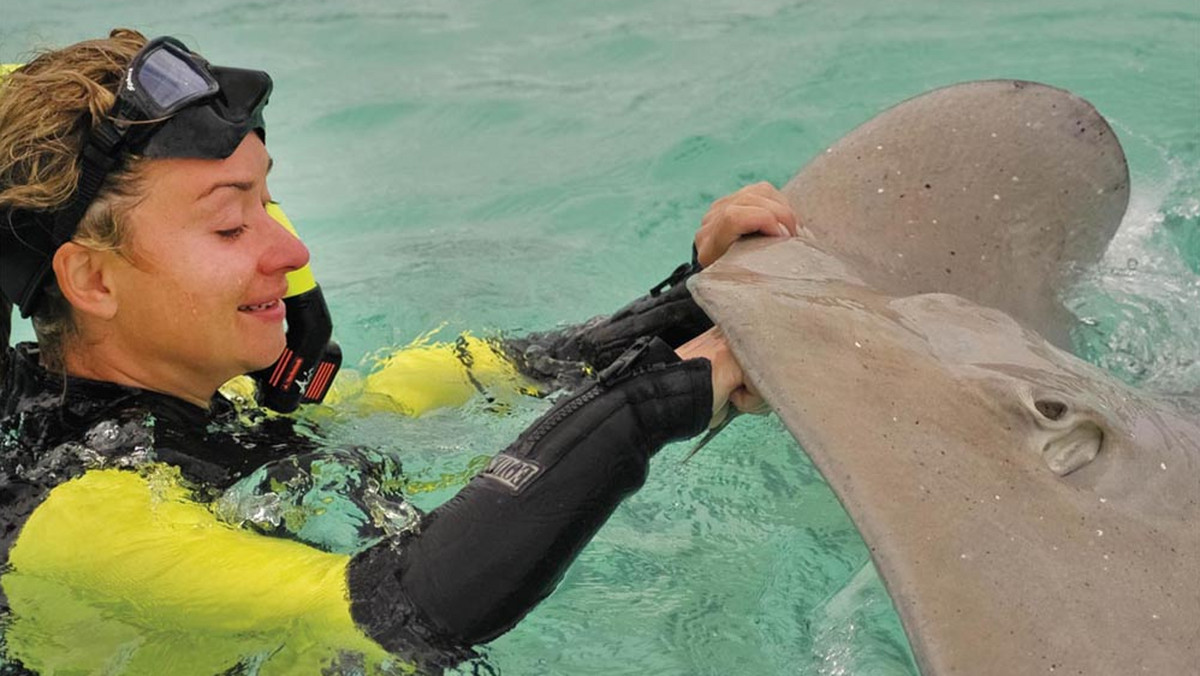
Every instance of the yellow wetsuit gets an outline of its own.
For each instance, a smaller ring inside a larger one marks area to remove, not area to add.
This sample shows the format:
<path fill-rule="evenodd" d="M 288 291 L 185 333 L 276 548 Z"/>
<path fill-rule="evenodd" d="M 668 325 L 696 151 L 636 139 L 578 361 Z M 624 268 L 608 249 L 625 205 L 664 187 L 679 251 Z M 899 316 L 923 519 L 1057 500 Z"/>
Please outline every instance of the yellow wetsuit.
<path fill-rule="evenodd" d="M 102 382 L 57 376 L 39 369 L 36 348 L 26 344 L 9 351 L 10 363 L 0 387 L 0 512 L 7 567 L 0 580 L 6 600 L 3 659 L 37 673 L 208 674 L 254 668 L 261 674 L 436 672 L 470 655 L 470 645 L 491 639 L 509 628 L 552 590 L 562 572 L 620 500 L 643 482 L 649 458 L 664 442 L 703 430 L 712 409 L 707 361 L 679 362 L 664 342 L 640 343 L 576 394 L 561 401 L 445 504 L 428 514 L 390 524 L 364 523 L 376 536 L 358 551 L 328 551 L 285 528 L 272 538 L 220 518 L 223 492 L 246 482 L 263 497 L 285 502 L 297 470 L 316 468 L 324 449 L 286 427 L 287 418 L 266 417 L 251 425 L 220 397 L 208 411 L 165 395 Z M 379 491 L 378 462 L 368 460 L 348 491 Z M 374 507 L 395 496 L 372 494 L 363 499 L 365 519 L 375 520 Z"/>
<path fill-rule="evenodd" d="M 29 518 L 9 555 L 12 571 L 3 577 L 3 587 L 14 615 L 6 633 L 8 657 L 44 673 L 219 674 L 237 664 L 261 661 L 259 674 L 318 674 L 338 665 L 361 665 L 366 673 L 404 673 L 413 669 L 365 636 L 350 617 L 346 573 L 350 556 L 325 552 L 294 541 L 264 537 L 220 522 L 182 486 L 177 468 L 154 462 L 138 470 L 96 469 L 54 488 Z"/>

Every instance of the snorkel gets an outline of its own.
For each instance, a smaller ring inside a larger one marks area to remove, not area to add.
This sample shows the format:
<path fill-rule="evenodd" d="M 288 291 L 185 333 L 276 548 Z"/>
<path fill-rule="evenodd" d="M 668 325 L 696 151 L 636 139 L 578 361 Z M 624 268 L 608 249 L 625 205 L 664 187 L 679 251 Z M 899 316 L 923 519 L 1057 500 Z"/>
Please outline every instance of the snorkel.
<path fill-rule="evenodd" d="M 295 410 L 300 403 L 321 403 L 341 366 L 342 354 L 337 343 L 330 340 L 332 329 L 332 319 L 322 292 L 308 264 L 303 267 L 287 274 L 288 290 L 285 297 L 287 331 L 285 350 L 272 366 L 250 375 L 257 383 L 256 395 L 259 404 L 276 411 L 286 413 Z M 295 228 L 277 202 L 267 204 L 267 213 L 298 238 Z"/>
<path fill-rule="evenodd" d="M 223 159 L 230 156 L 249 132 L 266 139 L 262 112 L 273 88 L 270 76 L 261 71 L 213 66 L 171 36 L 151 40 L 135 55 L 119 83 L 114 106 L 87 134 L 79 159 L 80 177 L 71 198 L 54 210 L 0 209 L 0 308 L 5 316 L 0 325 L 7 346 L 10 306 L 17 305 L 23 317 L 30 317 L 41 302 L 46 286 L 54 282 L 52 263 L 55 251 L 74 237 L 81 219 L 100 191 L 107 176 L 124 165 L 129 157 Z M 252 374 L 258 385 L 258 403 L 279 412 L 293 412 L 301 402 L 321 402 L 341 363 L 340 348 L 330 341 L 332 322 L 321 291 L 307 266 L 288 274 L 286 349 L 273 366 Z M 295 230 L 276 204 L 267 206 L 272 216 L 295 236 Z M 0 72 L 1 78 L 16 67 L 5 67 Z"/>

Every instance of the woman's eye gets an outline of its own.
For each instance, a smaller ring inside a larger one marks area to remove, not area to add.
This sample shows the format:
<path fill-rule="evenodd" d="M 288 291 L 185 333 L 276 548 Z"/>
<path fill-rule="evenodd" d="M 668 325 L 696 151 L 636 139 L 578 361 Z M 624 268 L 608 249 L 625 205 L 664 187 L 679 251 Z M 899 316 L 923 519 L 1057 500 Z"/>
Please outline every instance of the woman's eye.
<path fill-rule="evenodd" d="M 232 240 L 237 238 L 246 231 L 246 226 L 243 224 L 234 228 L 221 230 L 216 231 L 216 234 L 222 238 Z"/>

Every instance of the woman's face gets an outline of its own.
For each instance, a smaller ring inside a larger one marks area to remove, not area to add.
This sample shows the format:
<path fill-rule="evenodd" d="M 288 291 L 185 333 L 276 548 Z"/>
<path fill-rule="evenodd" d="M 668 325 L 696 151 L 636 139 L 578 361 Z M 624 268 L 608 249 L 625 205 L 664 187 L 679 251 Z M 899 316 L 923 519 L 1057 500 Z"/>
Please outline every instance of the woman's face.
<path fill-rule="evenodd" d="M 270 199 L 265 180 L 272 161 L 257 134 L 249 134 L 226 160 L 171 159 L 147 161 L 142 201 L 128 213 L 129 238 L 114 269 L 117 309 L 109 339 L 115 339 L 157 389 L 165 391 L 190 390 L 199 385 L 212 390 L 231 377 L 266 367 L 275 361 L 285 346 L 283 297 L 287 288 L 285 274 L 308 263 L 307 248 L 265 212 L 265 205 Z"/>

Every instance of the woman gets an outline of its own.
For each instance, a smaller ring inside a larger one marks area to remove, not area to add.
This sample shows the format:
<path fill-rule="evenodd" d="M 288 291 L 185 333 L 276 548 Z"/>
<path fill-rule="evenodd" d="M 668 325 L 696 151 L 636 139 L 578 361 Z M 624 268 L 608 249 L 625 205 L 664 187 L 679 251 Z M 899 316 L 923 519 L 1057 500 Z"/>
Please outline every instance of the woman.
<path fill-rule="evenodd" d="M 308 251 L 271 213 L 263 110 L 272 85 L 266 73 L 212 66 L 176 41 L 117 29 L 108 37 L 45 54 L 6 78 L 0 93 L 0 265 L 5 344 L 0 395 L 0 445 L 7 571 L 0 580 L 7 600 L 6 659 L 27 669 L 165 673 L 369 671 L 437 670 L 470 654 L 469 646 L 501 635 L 550 592 L 564 570 L 623 498 L 643 483 L 649 457 L 668 441 L 698 434 L 732 405 L 743 411 L 761 407 L 718 332 L 694 333 L 705 324 L 680 281 L 746 233 L 793 234 L 797 223 L 781 196 L 767 185 L 751 186 L 714 204 L 697 235 L 694 262 L 669 280 L 673 288 L 636 302 L 613 317 L 565 332 L 535 336 L 517 346 L 527 373 L 551 379 L 543 365 L 587 360 L 598 374 L 558 403 L 445 505 L 408 521 L 385 518 L 392 503 L 368 480 L 355 485 L 364 512 L 381 513 L 374 544 L 350 555 L 321 550 L 292 528 L 271 539 L 217 520 L 224 495 L 239 481 L 286 488 L 296 469 L 314 463 L 312 444 L 280 418 L 247 423 L 216 390 L 228 379 L 270 367 L 284 351 L 287 275 L 306 266 Z M 8 302 L 33 319 L 39 344 L 7 348 Z"/>

